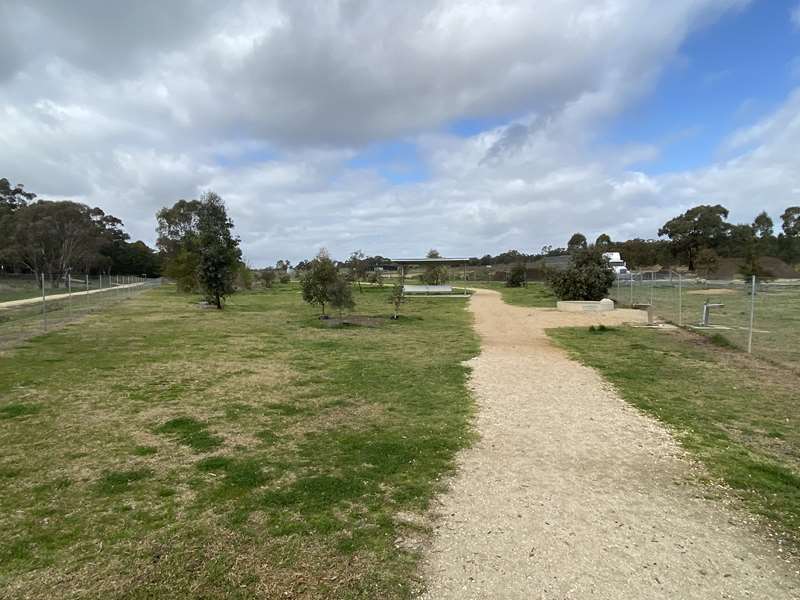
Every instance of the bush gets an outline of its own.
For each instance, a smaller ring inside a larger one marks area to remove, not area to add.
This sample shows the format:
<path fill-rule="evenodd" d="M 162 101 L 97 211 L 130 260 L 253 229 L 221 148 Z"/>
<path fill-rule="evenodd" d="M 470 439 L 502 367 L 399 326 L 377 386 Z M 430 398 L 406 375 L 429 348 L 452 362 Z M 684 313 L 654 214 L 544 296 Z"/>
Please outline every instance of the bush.
<path fill-rule="evenodd" d="M 245 262 L 241 262 L 238 268 L 236 276 L 236 286 L 240 289 L 251 290 L 253 285 L 253 274 L 252 272 Z"/>
<path fill-rule="evenodd" d="M 325 316 L 325 305 L 330 303 L 329 289 L 339 278 L 338 270 L 326 250 L 322 249 L 318 254 L 309 264 L 307 268 L 303 271 L 300 279 L 303 299 L 310 304 L 320 306 L 323 317 Z"/>
<path fill-rule="evenodd" d="M 404 297 L 404 293 L 403 286 L 398 284 L 394 284 L 392 288 L 390 294 L 388 298 L 388 302 L 393 305 L 394 309 L 394 313 L 392 318 L 396 320 L 399 316 L 399 311 L 401 304 L 405 301 Z"/>
<path fill-rule="evenodd" d="M 566 270 L 551 273 L 548 278 L 549 285 L 560 300 L 573 300 L 596 301 L 604 298 L 615 279 L 614 272 L 600 251 L 594 248 L 576 250 L 570 267 Z"/>
<path fill-rule="evenodd" d="M 291 276 L 287 273 L 289 272 L 282 272 L 282 273 L 279 277 L 279 282 L 282 284 L 287 284 L 291 282 Z"/>
<path fill-rule="evenodd" d="M 259 277 L 262 283 L 265 288 L 271 288 L 276 278 L 276 273 L 274 269 L 268 267 L 264 269 L 260 272 Z"/>
<path fill-rule="evenodd" d="M 521 287 L 526 284 L 526 270 L 524 264 L 519 263 L 515 265 L 511 270 L 508 278 L 506 282 L 506 287 Z"/>
<path fill-rule="evenodd" d="M 344 310 L 352 310 L 355 306 L 355 302 L 353 298 L 351 283 L 340 276 L 332 283 L 328 287 L 327 292 L 330 306 L 338 311 L 341 319 Z"/>

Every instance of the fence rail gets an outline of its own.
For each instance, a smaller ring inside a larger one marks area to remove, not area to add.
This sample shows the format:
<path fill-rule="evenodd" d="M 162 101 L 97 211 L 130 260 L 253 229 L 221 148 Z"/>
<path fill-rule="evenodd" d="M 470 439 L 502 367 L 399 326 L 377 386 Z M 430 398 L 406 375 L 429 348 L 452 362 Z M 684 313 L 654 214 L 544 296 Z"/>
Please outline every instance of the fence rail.
<path fill-rule="evenodd" d="M 40 274 L 35 276 L 31 274 L 17 275 L 1 274 L 0 279 L 0 348 L 6 348 L 32 336 L 59 328 L 69 323 L 77 321 L 92 313 L 102 310 L 152 287 L 160 285 L 162 280 L 133 276 L 71 274 L 61 275 Z"/>
<path fill-rule="evenodd" d="M 652 307 L 654 313 L 666 321 L 712 336 L 718 341 L 727 343 L 766 359 L 796 368 L 800 365 L 800 281 L 792 280 L 767 281 L 754 278 L 747 280 L 708 280 L 687 277 L 678 273 L 631 273 L 626 279 L 618 278 L 609 294 L 620 306 Z"/>

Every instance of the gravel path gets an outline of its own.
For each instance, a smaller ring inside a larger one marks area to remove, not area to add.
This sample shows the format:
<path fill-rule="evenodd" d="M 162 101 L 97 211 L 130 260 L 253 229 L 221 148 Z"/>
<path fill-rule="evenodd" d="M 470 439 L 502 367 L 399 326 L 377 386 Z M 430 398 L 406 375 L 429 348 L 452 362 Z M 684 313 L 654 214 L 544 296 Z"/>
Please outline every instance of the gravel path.
<path fill-rule="evenodd" d="M 65 292 L 54 294 L 46 294 L 46 302 L 51 302 L 70 299 L 70 295 L 76 297 L 125 289 L 139 287 L 145 285 L 144 283 L 134 283 L 132 284 L 122 284 L 111 287 L 81 291 L 76 291 L 71 293 Z M 0 310 L 15 308 L 22 306 L 41 304 L 42 300 L 41 294 L 34 297 L 4 302 L 0 303 Z"/>
<path fill-rule="evenodd" d="M 429 599 L 460 599 L 673 598 L 677 599 L 746 598 L 771 599 L 800 598 L 798 567 L 782 560 L 776 548 L 757 533 L 742 512 L 703 497 L 703 490 L 691 481 L 692 466 L 669 434 L 656 422 L 628 406 L 597 373 L 572 360 L 545 337 L 545 327 L 640 320 L 644 313 L 631 311 L 589 315 L 507 306 L 496 292 L 480 290 L 469 301 L 482 342 L 482 353 L 473 362 L 472 384 L 479 406 L 476 424 L 482 440 L 461 456 L 459 470 L 448 493 L 441 498 L 440 517 L 425 567 Z"/>

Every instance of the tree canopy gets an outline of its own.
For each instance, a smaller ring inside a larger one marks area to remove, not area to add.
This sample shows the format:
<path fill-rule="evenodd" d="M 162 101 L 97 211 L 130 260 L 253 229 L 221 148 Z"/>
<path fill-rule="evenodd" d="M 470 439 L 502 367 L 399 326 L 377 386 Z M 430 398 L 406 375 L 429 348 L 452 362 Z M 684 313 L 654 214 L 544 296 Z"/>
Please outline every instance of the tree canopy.
<path fill-rule="evenodd" d="M 672 242 L 674 252 L 685 256 L 690 270 L 694 270 L 694 261 L 700 248 L 717 246 L 725 237 L 728 231 L 729 227 L 725 221 L 729 213 L 727 209 L 720 205 L 699 205 L 670 220 L 659 229 L 658 236 L 668 236 Z"/>
<path fill-rule="evenodd" d="M 0 182 L 0 264 L 5 271 L 30 271 L 37 275 L 47 273 L 56 285 L 69 271 L 96 272 L 157 276 L 160 269 L 157 256 L 141 241 L 129 243 L 130 237 L 124 230 L 122 221 L 98 208 L 71 201 L 47 201 L 24 189 L 22 185 L 12 185 L 4 177 Z"/>
<path fill-rule="evenodd" d="M 233 223 L 228 216 L 223 199 L 211 190 L 201 196 L 196 225 L 197 232 L 196 241 L 199 256 L 198 265 L 198 280 L 207 300 L 215 305 L 218 309 L 222 309 L 224 299 L 234 291 L 234 283 L 241 264 L 241 251 L 239 247 L 239 239 L 232 234 Z"/>

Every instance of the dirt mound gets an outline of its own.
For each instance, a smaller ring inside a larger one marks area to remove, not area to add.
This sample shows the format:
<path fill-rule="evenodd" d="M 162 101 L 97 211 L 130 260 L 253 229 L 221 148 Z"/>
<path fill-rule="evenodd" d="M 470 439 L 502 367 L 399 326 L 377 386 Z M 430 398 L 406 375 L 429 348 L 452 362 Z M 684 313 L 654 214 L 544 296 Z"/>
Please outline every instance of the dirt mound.
<path fill-rule="evenodd" d="M 759 259 L 762 268 L 768 272 L 770 277 L 791 279 L 796 278 L 800 278 L 800 273 L 782 260 L 776 257 L 763 257 Z M 710 274 L 709 278 L 714 279 L 726 279 L 741 278 L 740 268 L 744 265 L 745 258 L 720 258 L 719 263 L 719 267 L 716 272 Z"/>

